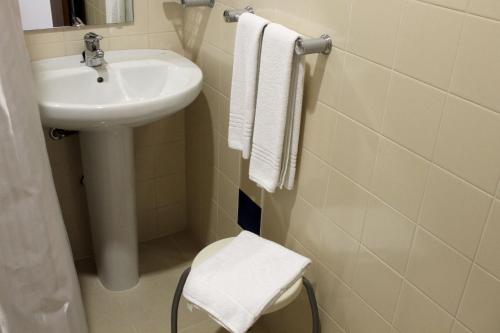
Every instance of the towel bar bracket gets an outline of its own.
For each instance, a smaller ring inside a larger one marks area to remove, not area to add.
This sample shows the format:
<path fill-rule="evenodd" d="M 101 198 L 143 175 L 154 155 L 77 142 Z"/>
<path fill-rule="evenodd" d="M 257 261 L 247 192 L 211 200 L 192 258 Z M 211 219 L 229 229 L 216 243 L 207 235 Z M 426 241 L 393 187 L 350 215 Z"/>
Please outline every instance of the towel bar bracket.
<path fill-rule="evenodd" d="M 239 18 L 242 14 L 247 12 L 250 13 L 254 14 L 255 12 L 253 8 L 254 7 L 248 6 L 243 9 L 239 10 L 225 10 L 223 14 L 224 19 L 226 23 L 233 23 L 238 22 Z"/>
<path fill-rule="evenodd" d="M 296 54 L 300 56 L 309 54 L 320 53 L 327 55 L 331 53 L 333 47 L 333 43 L 331 38 L 328 34 L 324 34 L 317 38 L 307 39 L 299 38 L 296 43 L 295 50 Z"/>

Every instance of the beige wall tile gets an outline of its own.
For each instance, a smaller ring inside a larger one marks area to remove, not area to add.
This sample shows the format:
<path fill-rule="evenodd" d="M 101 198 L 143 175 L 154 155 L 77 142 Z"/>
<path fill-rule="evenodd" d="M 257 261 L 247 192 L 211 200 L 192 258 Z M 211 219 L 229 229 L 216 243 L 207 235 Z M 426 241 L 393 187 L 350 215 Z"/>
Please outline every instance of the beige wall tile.
<path fill-rule="evenodd" d="M 321 103 L 317 103 L 312 107 L 306 109 L 304 113 L 303 140 L 303 146 L 323 160 L 328 160 L 328 158 L 330 147 L 337 122 L 337 116 L 335 111 L 329 107 Z"/>
<path fill-rule="evenodd" d="M 166 49 L 171 50 L 182 55 L 184 54 L 183 45 L 176 32 L 162 32 L 160 33 L 154 33 L 148 34 L 148 47 L 155 49 Z"/>
<path fill-rule="evenodd" d="M 221 208 L 223 208 L 227 214 L 232 218 L 230 219 L 236 220 L 237 216 L 238 206 L 238 187 L 233 183 L 231 181 L 228 177 L 222 174 L 219 174 L 218 195 L 218 202 Z"/>
<path fill-rule="evenodd" d="M 500 279 L 500 205 L 500 201 L 496 200 L 493 206 L 491 214 L 488 220 L 479 251 L 477 259 L 478 264 L 486 269 Z"/>
<path fill-rule="evenodd" d="M 332 170 L 330 175 L 325 205 L 323 209 L 324 213 L 333 221 L 352 236 L 359 240 L 361 236 L 366 207 L 369 195 L 366 191 L 353 182 L 336 171 Z"/>
<path fill-rule="evenodd" d="M 382 132 L 386 135 L 407 148 L 427 158 L 431 158 L 438 131 L 445 100 L 445 93 L 420 82 L 399 74 L 394 74 L 390 85 L 387 109 L 385 114 Z"/>
<path fill-rule="evenodd" d="M 456 67 L 451 86 L 451 91 L 456 94 L 500 112 L 500 97 L 496 89 L 500 84 L 500 68 L 497 64 L 497 61 L 500 56 L 500 47 L 497 42 L 500 37 L 500 22 L 493 21 L 473 16 L 468 16 L 465 21 L 460 45 L 456 62 Z"/>
<path fill-rule="evenodd" d="M 388 69 L 352 55 L 346 55 L 345 71 L 341 96 L 340 101 L 339 110 L 347 115 L 376 130 L 380 129 L 390 78 L 390 73 Z"/>
<path fill-rule="evenodd" d="M 340 278 L 347 283 L 350 283 L 352 280 L 359 243 L 340 228 L 333 222 L 330 221 L 324 224 L 324 228 L 321 232 L 321 238 L 319 259 Z"/>
<path fill-rule="evenodd" d="M 329 223 L 324 216 L 319 213 L 315 208 L 299 197 L 298 197 L 295 202 L 291 211 L 289 231 L 304 247 L 315 255 L 319 254 L 320 243 L 322 231 L 327 223 Z M 272 221 L 268 221 L 269 223 L 273 223 Z"/>
<path fill-rule="evenodd" d="M 230 99 L 220 94 L 219 97 L 219 110 L 217 119 L 218 123 L 217 126 L 217 130 L 221 136 L 222 136 L 227 139 L 228 136 L 229 120 Z"/>
<path fill-rule="evenodd" d="M 465 10 L 467 6 L 467 4 L 469 0 L 420 0 L 422 1 L 439 5 L 459 10 Z"/>
<path fill-rule="evenodd" d="M 156 200 L 155 184 L 155 180 L 151 180 L 136 182 L 136 206 L 138 212 L 145 211 L 153 209 L 157 207 Z M 155 198 L 152 201 L 151 198 Z"/>
<path fill-rule="evenodd" d="M 313 106 L 319 101 L 333 108 L 338 108 L 340 101 L 340 96 L 342 88 L 345 67 L 345 53 L 339 49 L 333 48 L 331 54 L 327 56 L 321 55 L 313 55 L 306 57 L 306 66 L 307 72 L 304 95 L 304 105 L 309 106 Z"/>
<path fill-rule="evenodd" d="M 158 228 L 159 235 L 169 235 L 180 232 L 186 228 L 186 210 L 185 201 L 180 204 L 176 204 L 164 207 L 160 207 L 158 210 L 158 214 L 157 218 Z M 157 235 L 152 235 L 156 238 L 158 237 L 158 233 Z M 204 221 L 207 220 L 205 216 Z"/>
<path fill-rule="evenodd" d="M 148 32 L 162 32 L 180 30 L 182 29 L 182 7 L 177 4 L 173 3 L 169 3 L 161 0 L 147 0 L 148 10 Z"/>
<path fill-rule="evenodd" d="M 329 333 L 345 333 L 345 332 L 339 324 L 335 322 L 335 320 L 329 316 L 326 312 L 320 309 L 320 319 L 322 328 L 322 332 Z"/>
<path fill-rule="evenodd" d="M 51 43 L 60 42 L 64 41 L 64 29 L 47 29 L 49 30 L 44 30 L 26 31 L 24 35 L 26 44 L 32 44 Z"/>
<path fill-rule="evenodd" d="M 154 146 L 149 146 L 147 147 L 140 147 L 135 149 L 135 173 L 136 181 L 141 181 L 150 179 L 154 178 L 155 174 L 156 162 L 158 148 Z"/>
<path fill-rule="evenodd" d="M 229 97 L 231 92 L 232 76 L 232 70 L 234 59 L 233 61 L 233 56 L 227 53 L 222 52 L 219 59 L 220 67 L 219 81 L 220 91 L 224 96 Z"/>
<path fill-rule="evenodd" d="M 463 18 L 462 13 L 416 1 L 409 1 L 402 20 L 401 31 L 399 35 L 395 67 L 397 70 L 441 88 L 447 88 L 452 74 L 454 60 L 457 50 Z"/>
<path fill-rule="evenodd" d="M 145 211 L 137 211 L 137 228 L 139 235 L 139 241 L 144 242 L 158 237 L 158 226 L 156 214 L 156 209 L 153 209 Z"/>
<path fill-rule="evenodd" d="M 32 61 L 42 60 L 44 59 L 65 56 L 65 46 L 63 42 L 54 42 L 56 43 L 34 44 L 28 44 L 27 47 Z"/>
<path fill-rule="evenodd" d="M 378 195 L 390 205 L 413 220 L 416 219 L 423 195 L 429 167 L 429 163 L 416 155 L 384 139 L 381 141 L 374 173 L 372 186 L 374 193 Z"/>
<path fill-rule="evenodd" d="M 498 332 L 500 329 L 500 322 L 498 319 L 498 310 L 500 307 L 500 281 L 477 267 L 474 267 L 465 292 L 461 308 L 457 318 L 474 332 Z"/>
<path fill-rule="evenodd" d="M 346 45 L 349 22 L 349 16 L 351 8 L 351 0 L 320 0 L 313 6 L 306 2 L 302 1 L 299 2 L 307 5 L 310 10 L 310 18 L 304 28 L 306 34 L 313 36 L 318 36 L 327 32 L 332 37 L 333 43 L 336 46 L 343 49 Z"/>
<path fill-rule="evenodd" d="M 387 66 L 392 66 L 396 42 L 397 32 L 402 8 L 404 2 L 400 0 L 354 0 L 352 9 L 350 30 L 348 44 L 348 50 L 371 60 Z"/>
<path fill-rule="evenodd" d="M 221 172 L 225 175 L 235 184 L 239 184 L 240 180 L 240 172 L 241 154 L 239 151 L 229 148 L 227 141 L 227 139 L 221 136 L 218 136 L 219 142 L 219 167 Z"/>
<path fill-rule="evenodd" d="M 296 191 L 279 191 L 273 194 L 263 192 L 262 221 L 263 236 L 281 244 L 284 244 L 287 238 L 290 238 L 288 233 L 291 217 L 291 212 L 296 201 L 298 200 Z"/>
<path fill-rule="evenodd" d="M 219 48 L 221 48 L 223 43 L 222 36 L 222 30 L 225 24 L 223 20 L 219 19 L 223 16 L 223 8 L 221 4 L 216 3 L 213 8 L 205 12 L 206 22 L 205 29 L 204 33 L 206 34 L 205 40 L 209 42 Z M 233 41 L 226 43 L 232 46 L 234 45 Z M 229 27 L 229 29 L 234 29 L 236 28 Z"/>
<path fill-rule="evenodd" d="M 472 331 L 471 331 L 458 322 L 455 322 L 451 333 L 472 333 Z"/>
<path fill-rule="evenodd" d="M 176 113 L 151 124 L 153 129 L 152 132 L 154 142 L 160 144 L 175 141 L 180 141 L 185 139 L 185 116 L 183 110 Z"/>
<path fill-rule="evenodd" d="M 414 246 L 410 255 L 407 274 L 406 275 L 408 280 L 417 286 L 449 312 L 455 314 L 457 310 L 470 268 L 471 262 L 422 229 L 418 229 L 417 232 Z"/>
<path fill-rule="evenodd" d="M 354 293 L 352 293 L 350 298 L 349 307 L 348 331 L 354 333 L 361 333 L 365 332 L 378 333 L 390 333 L 390 326 L 388 322 L 384 321 L 380 315 L 378 314 L 371 308 L 359 297 Z"/>
<path fill-rule="evenodd" d="M 186 194 L 185 185 L 185 178 L 184 174 L 175 174 L 154 180 L 155 185 L 156 197 L 156 206 L 159 207 L 168 205 L 185 201 Z M 150 200 L 150 197 L 146 198 Z"/>
<path fill-rule="evenodd" d="M 270 21 L 276 22 L 285 26 L 291 27 L 297 31 L 303 32 L 306 25 L 310 16 L 311 7 L 304 2 L 299 0 L 290 0 L 287 5 L 279 10 L 275 11 L 273 19 Z"/>
<path fill-rule="evenodd" d="M 305 150 L 302 150 L 302 153 L 298 163 L 300 162 L 297 180 L 298 191 L 303 197 L 306 200 L 314 206 L 319 209 L 323 206 L 328 183 L 325 181 L 328 177 L 330 169 L 327 164 Z"/>
<path fill-rule="evenodd" d="M 357 182 L 365 186 L 369 186 L 375 161 L 379 139 L 378 135 L 374 132 L 362 126 L 346 117 L 339 115 L 337 119 L 337 124 L 330 148 L 329 157 L 329 162 L 335 167 Z"/>
<path fill-rule="evenodd" d="M 404 274 L 406 267 L 413 236 L 415 229 L 415 224 L 405 217 L 393 209 L 377 199 L 371 198 L 368 203 L 363 234 L 363 244 L 392 267 L 400 273 Z"/>
<path fill-rule="evenodd" d="M 175 142 L 163 144 L 156 147 L 155 172 L 155 177 L 160 177 L 168 175 L 173 173 L 182 174 L 185 170 L 185 141 L 179 141 Z"/>
<path fill-rule="evenodd" d="M 204 83 L 208 84 L 214 88 L 219 88 L 220 65 L 219 60 L 223 53 L 222 51 L 209 44 L 206 43 L 201 45 L 199 52 L 193 60 L 195 60 L 197 64 L 201 69 L 204 75 Z"/>
<path fill-rule="evenodd" d="M 400 333 L 441 333 L 450 331 L 453 322 L 453 318 L 441 308 L 434 303 L 426 296 L 417 290 L 412 286 L 405 282 L 402 291 L 395 318 L 394 327 L 398 329 Z"/>
<path fill-rule="evenodd" d="M 217 228 L 219 221 L 219 214 L 217 204 L 212 201 L 206 203 L 200 208 L 201 218 L 200 222 L 203 227 L 203 232 L 204 230 L 205 235 L 213 234 L 217 234 Z M 192 203 L 188 202 L 187 204 L 188 208 Z"/>
<path fill-rule="evenodd" d="M 233 218 L 231 218 L 223 209 L 219 209 L 218 215 L 217 236 L 218 239 L 222 239 L 237 236 L 241 231 L 241 229 Z"/>
<path fill-rule="evenodd" d="M 500 176 L 500 116 L 494 113 L 461 99 L 455 98 L 449 98 L 444 112 L 441 129 L 436 146 L 435 159 L 436 163 L 464 178 L 475 185 L 490 193 L 494 193 Z"/>
<path fill-rule="evenodd" d="M 353 288 L 360 296 L 384 318 L 390 322 L 393 316 L 398 298 L 402 281 L 402 277 L 390 268 L 373 254 L 369 252 L 366 248 L 361 247 L 358 257 L 357 265 L 353 281 Z"/>
<path fill-rule="evenodd" d="M 483 192 L 478 190 L 472 186 L 447 172 L 438 168 L 431 168 L 428 187 L 424 199 L 419 223 L 432 233 L 470 258 L 473 258 L 480 240 L 482 230 L 487 218 L 491 202 L 491 198 Z"/>
<path fill-rule="evenodd" d="M 220 93 L 213 87 L 207 84 L 203 86 L 202 94 L 198 97 L 196 102 L 197 104 L 196 106 L 204 107 L 206 109 L 205 114 L 199 115 L 197 120 L 202 128 L 207 135 L 209 130 L 215 136 L 217 130 L 218 124 L 219 111 L 221 107 L 221 102 Z"/>
<path fill-rule="evenodd" d="M 495 19 L 500 19 L 500 3 L 495 0 L 470 0 L 468 8 L 468 12 L 484 16 Z"/>
<path fill-rule="evenodd" d="M 108 38 L 109 46 L 109 50 L 116 50 L 139 49 L 144 49 L 148 47 L 148 38 L 146 34 L 142 34 L 140 35 L 129 35 L 116 37 L 112 37 Z"/>
<path fill-rule="evenodd" d="M 317 285 L 317 292 L 318 302 L 325 311 L 341 326 L 345 328 L 347 326 L 348 310 L 351 292 L 349 287 L 343 282 L 323 267 L 319 266 L 319 271 Z"/>

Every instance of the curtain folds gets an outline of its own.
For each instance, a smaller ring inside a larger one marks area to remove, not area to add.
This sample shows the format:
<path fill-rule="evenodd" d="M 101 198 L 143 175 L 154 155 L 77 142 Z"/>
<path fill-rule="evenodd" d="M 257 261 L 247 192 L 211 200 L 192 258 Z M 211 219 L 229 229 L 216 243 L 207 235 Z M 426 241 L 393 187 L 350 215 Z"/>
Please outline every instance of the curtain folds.
<path fill-rule="evenodd" d="M 88 333 L 78 282 L 68 240 L 55 190 L 40 122 L 29 58 L 25 46 L 19 11 L 18 0 L 0 0 L 0 7 L 0 333 Z"/>

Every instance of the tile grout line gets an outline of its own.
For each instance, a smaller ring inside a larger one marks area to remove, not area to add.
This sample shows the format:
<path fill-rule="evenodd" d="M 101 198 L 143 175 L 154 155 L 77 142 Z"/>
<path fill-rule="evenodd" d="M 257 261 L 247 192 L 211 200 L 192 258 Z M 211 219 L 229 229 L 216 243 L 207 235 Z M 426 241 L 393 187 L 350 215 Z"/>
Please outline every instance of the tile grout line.
<path fill-rule="evenodd" d="M 482 243 L 486 234 L 487 227 L 491 221 L 491 218 L 493 214 L 495 203 L 494 197 L 491 201 L 488 214 L 486 221 L 483 225 L 481 232 L 481 236 L 476 248 L 472 261 L 461 295 L 459 299 L 459 304 L 456 312 L 456 316 L 453 325 L 459 319 L 457 319 L 462 309 L 466 291 L 469 287 L 473 269 L 476 266 L 481 267 L 477 262 Z M 470 329 L 468 326 L 464 325 L 466 327 Z M 500 281 L 498 278 L 497 281 Z"/>

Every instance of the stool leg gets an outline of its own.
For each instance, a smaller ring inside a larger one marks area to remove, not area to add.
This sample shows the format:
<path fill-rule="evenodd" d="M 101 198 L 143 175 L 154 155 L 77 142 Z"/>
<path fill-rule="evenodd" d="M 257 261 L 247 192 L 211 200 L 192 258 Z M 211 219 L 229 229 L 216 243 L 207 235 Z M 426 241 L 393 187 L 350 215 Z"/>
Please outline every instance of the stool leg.
<path fill-rule="evenodd" d="M 191 267 L 188 267 L 182 274 L 178 283 L 174 296 L 171 311 L 171 333 L 177 333 L 178 331 L 177 325 L 178 323 L 178 309 L 182 294 L 183 289 L 191 269 Z"/>
<path fill-rule="evenodd" d="M 321 325 L 319 315 L 318 305 L 316 299 L 313 287 L 310 281 L 305 277 L 303 277 L 303 284 L 306 290 L 311 308 L 312 319 L 313 323 L 313 333 L 321 333 Z"/>

